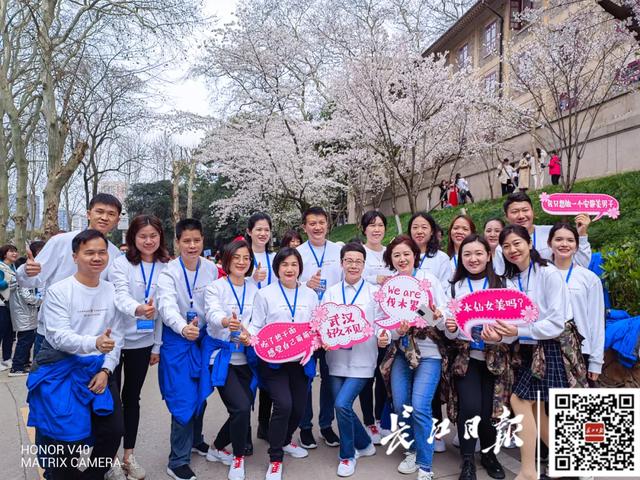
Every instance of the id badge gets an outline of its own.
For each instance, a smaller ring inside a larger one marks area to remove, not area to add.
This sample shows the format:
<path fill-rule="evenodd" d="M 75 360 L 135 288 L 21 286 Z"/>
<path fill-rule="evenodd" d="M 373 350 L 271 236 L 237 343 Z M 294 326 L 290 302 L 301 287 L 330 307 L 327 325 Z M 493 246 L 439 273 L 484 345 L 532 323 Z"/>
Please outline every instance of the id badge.
<path fill-rule="evenodd" d="M 327 280 L 325 279 L 320 279 L 320 285 L 318 289 L 316 291 L 319 298 L 322 299 L 327 287 Z"/>
<path fill-rule="evenodd" d="M 482 326 L 473 326 L 471 332 L 472 337 L 473 341 L 470 344 L 470 348 L 473 350 L 484 350 L 484 342 L 481 338 Z"/>
<path fill-rule="evenodd" d="M 240 333 L 239 331 L 235 331 L 230 333 L 230 341 L 232 345 L 232 350 L 233 352 L 237 352 L 242 351 L 242 349 L 243 345 L 241 345 L 240 340 Z"/>
<path fill-rule="evenodd" d="M 137 332 L 144 333 L 154 332 L 155 321 L 155 319 L 137 318 L 136 321 L 136 326 Z"/>

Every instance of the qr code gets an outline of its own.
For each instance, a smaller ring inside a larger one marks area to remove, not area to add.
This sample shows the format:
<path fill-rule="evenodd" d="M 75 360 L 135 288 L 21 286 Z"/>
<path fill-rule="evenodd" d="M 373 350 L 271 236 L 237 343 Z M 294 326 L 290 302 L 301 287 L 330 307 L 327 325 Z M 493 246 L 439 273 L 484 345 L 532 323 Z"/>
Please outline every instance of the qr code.
<path fill-rule="evenodd" d="M 549 475 L 554 476 L 612 476 L 640 478 L 640 389 L 588 389 L 550 389 L 549 408 Z"/>

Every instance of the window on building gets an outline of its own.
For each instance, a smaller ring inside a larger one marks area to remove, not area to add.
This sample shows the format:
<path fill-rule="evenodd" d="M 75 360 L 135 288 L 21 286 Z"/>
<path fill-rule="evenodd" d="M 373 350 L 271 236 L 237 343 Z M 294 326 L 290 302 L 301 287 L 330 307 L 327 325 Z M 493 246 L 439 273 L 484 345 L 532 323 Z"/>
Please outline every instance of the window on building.
<path fill-rule="evenodd" d="M 458 51 L 458 64 L 460 68 L 464 68 L 468 67 L 471 63 L 470 49 L 468 43 L 465 43 Z"/>
<path fill-rule="evenodd" d="M 498 25 L 496 20 L 485 27 L 484 34 L 484 38 L 483 49 L 485 57 L 491 55 L 495 53 L 497 49 L 498 33 Z"/>
<path fill-rule="evenodd" d="M 498 81 L 497 72 L 493 71 L 484 77 L 484 87 L 486 93 L 491 95 L 496 93 L 498 88 Z"/>

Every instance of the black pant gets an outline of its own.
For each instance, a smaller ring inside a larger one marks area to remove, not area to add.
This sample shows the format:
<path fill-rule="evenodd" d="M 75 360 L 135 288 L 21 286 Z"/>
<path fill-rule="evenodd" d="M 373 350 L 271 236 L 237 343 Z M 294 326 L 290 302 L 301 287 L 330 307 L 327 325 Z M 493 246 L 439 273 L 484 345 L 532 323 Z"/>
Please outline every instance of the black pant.
<path fill-rule="evenodd" d="M 13 334 L 13 330 L 9 307 L 6 305 L 0 307 L 0 341 L 2 344 L 2 361 L 6 361 L 12 358 Z"/>
<path fill-rule="evenodd" d="M 230 365 L 225 385 L 218 388 L 222 400 L 229 414 L 229 418 L 221 428 L 214 442 L 215 449 L 222 450 L 231 442 L 234 456 L 244 456 L 250 422 L 250 416 L 253 397 L 250 386 L 252 377 L 251 371 L 248 365 Z"/>
<path fill-rule="evenodd" d="M 309 383 L 302 366 L 297 362 L 289 362 L 280 365 L 278 369 L 273 369 L 264 362 L 260 362 L 259 367 L 260 375 L 269 390 L 273 404 L 273 410 L 269 426 L 269 454 L 271 462 L 281 462 L 283 458 L 283 446 L 290 444 L 293 433 L 296 429 L 305 410 Z"/>
<path fill-rule="evenodd" d="M 432 401 L 432 417 L 438 421 L 438 423 L 441 423 L 443 419 L 442 413 L 441 388 L 441 384 L 439 379 Z"/>
<path fill-rule="evenodd" d="M 458 397 L 458 414 L 457 425 L 461 456 L 472 456 L 475 450 L 476 438 L 465 439 L 465 421 L 477 416 L 481 418 L 478 428 L 481 447 L 487 448 L 496 442 L 496 432 L 491 422 L 493 407 L 493 397 L 495 376 L 490 373 L 486 366 L 486 362 L 470 358 L 466 375 L 462 377 L 453 377 Z"/>
<path fill-rule="evenodd" d="M 263 425 L 267 428 L 271 418 L 272 402 L 269 392 L 263 388 L 259 388 L 259 404 L 258 419 L 259 425 Z"/>
<path fill-rule="evenodd" d="M 20 371 L 25 369 L 28 362 L 30 362 L 31 354 L 31 349 L 34 343 L 36 330 L 30 330 L 17 332 L 17 341 L 12 363 L 12 370 L 16 371 Z"/>
<path fill-rule="evenodd" d="M 551 175 L 551 180 L 553 185 L 557 185 L 559 184 L 559 180 L 561 175 Z"/>
<path fill-rule="evenodd" d="M 511 191 L 510 185 L 501 183 L 501 190 L 502 196 L 508 195 Z"/>
<path fill-rule="evenodd" d="M 387 396 L 386 388 L 379 367 L 385 355 L 386 348 L 378 348 L 378 352 L 377 365 L 375 371 L 375 376 L 371 378 L 360 393 L 359 398 L 361 408 L 363 416 L 363 421 L 366 426 L 374 425 L 376 420 L 381 420 L 382 413 Z M 374 391 L 375 393 L 375 413 L 374 410 Z M 375 381 L 375 390 L 374 387 L 374 379 Z"/>
<path fill-rule="evenodd" d="M 125 431 L 124 432 L 123 449 L 134 449 L 136 441 L 139 423 L 140 413 L 140 395 L 148 370 L 152 346 L 135 349 L 122 349 L 121 354 L 120 361 L 115 370 L 114 375 L 116 379 L 119 391 L 121 390 Z M 122 371 L 124 368 L 124 386 L 122 386 Z"/>
<path fill-rule="evenodd" d="M 92 414 L 91 419 L 92 435 L 95 441 L 87 468 L 82 472 L 72 466 L 72 459 L 77 459 L 81 452 L 76 446 L 85 445 L 85 441 L 75 442 L 68 442 L 58 441 L 45 437 L 40 437 L 41 444 L 52 445 L 60 445 L 62 449 L 57 455 L 44 455 L 45 466 L 50 479 L 55 480 L 103 480 L 105 475 L 113 464 L 113 460 L 117 453 L 124 430 L 123 414 L 117 382 L 114 375 L 109 380 L 108 387 L 114 399 L 114 410 L 112 414 L 105 416 Z M 63 460 L 67 463 L 62 465 Z"/>

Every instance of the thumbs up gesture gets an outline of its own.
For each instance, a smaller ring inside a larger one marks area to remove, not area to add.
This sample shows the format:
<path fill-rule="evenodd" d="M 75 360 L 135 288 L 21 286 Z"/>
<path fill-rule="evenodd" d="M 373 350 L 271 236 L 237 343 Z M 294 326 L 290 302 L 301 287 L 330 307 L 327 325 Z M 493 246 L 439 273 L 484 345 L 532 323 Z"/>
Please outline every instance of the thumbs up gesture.
<path fill-rule="evenodd" d="M 378 347 L 380 348 L 384 348 L 388 346 L 390 342 L 389 333 L 385 330 L 383 330 L 379 333 L 378 338 Z"/>
<path fill-rule="evenodd" d="M 262 267 L 261 262 L 259 262 L 253 275 L 253 279 L 257 282 L 261 282 L 267 279 L 267 271 L 263 268 Z"/>
<path fill-rule="evenodd" d="M 314 290 L 318 290 L 320 288 L 321 284 L 321 269 L 318 269 L 316 273 L 307 281 L 307 286 L 312 289 Z"/>
<path fill-rule="evenodd" d="M 27 256 L 27 260 L 25 266 L 25 271 L 28 277 L 32 277 L 37 276 L 41 271 L 41 264 L 35 260 L 33 254 L 29 248 L 27 248 L 26 251 Z"/>
<path fill-rule="evenodd" d="M 196 317 L 193 321 L 185 326 L 182 330 L 182 336 L 188 340 L 195 341 L 199 337 L 198 318 Z"/>
<path fill-rule="evenodd" d="M 241 323 L 239 319 L 238 320 L 237 312 L 233 310 L 231 318 L 229 319 L 229 323 L 228 327 L 230 331 L 240 331 L 241 329 Z"/>
<path fill-rule="evenodd" d="M 136 317 L 144 317 L 147 319 L 154 319 L 156 312 L 156 310 L 153 304 L 153 298 L 151 298 L 147 304 L 142 304 L 137 307 L 135 313 Z"/>
<path fill-rule="evenodd" d="M 111 329 L 107 328 L 103 334 L 97 337 L 96 342 L 96 347 L 101 353 L 105 354 L 110 352 L 114 349 L 115 345 L 115 340 L 110 337 L 111 333 Z"/>

